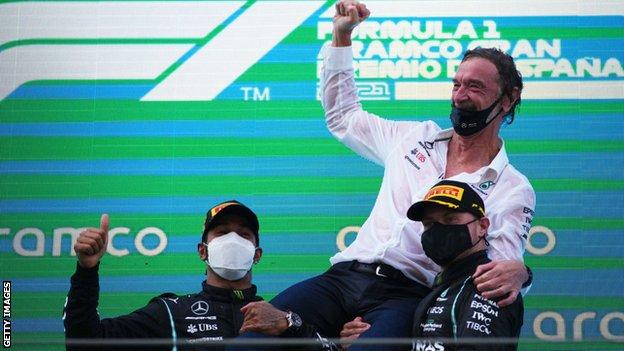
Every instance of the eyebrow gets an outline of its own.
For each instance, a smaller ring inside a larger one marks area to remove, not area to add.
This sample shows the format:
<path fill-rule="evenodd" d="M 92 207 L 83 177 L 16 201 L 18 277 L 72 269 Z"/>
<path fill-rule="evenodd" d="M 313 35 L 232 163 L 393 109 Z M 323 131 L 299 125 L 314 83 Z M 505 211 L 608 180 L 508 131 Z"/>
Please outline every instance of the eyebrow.
<path fill-rule="evenodd" d="M 459 217 L 457 213 L 446 213 L 448 214 L 444 215 L 444 219 L 449 221 L 451 220 L 455 220 Z"/>
<path fill-rule="evenodd" d="M 470 79 L 466 82 L 469 84 L 473 84 L 473 83 L 478 85 L 482 87 L 486 86 L 485 85 L 485 84 L 482 80 L 476 79 Z"/>
<path fill-rule="evenodd" d="M 476 84 L 482 87 L 486 86 L 484 81 L 477 78 L 470 78 L 465 81 L 465 84 Z M 459 79 L 453 78 L 452 82 L 455 83 L 460 83 Z"/>

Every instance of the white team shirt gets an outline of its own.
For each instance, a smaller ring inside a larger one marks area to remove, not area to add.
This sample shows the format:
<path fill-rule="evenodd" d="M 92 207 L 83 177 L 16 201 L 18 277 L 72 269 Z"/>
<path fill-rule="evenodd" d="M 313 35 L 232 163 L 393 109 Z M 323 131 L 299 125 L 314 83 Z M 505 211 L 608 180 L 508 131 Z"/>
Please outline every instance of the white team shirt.
<path fill-rule="evenodd" d="M 403 272 L 406 276 L 430 287 L 440 268 L 424 254 L 421 244 L 422 224 L 408 219 L 406 215 L 408 208 L 414 203 L 422 200 L 431 187 L 445 177 L 447 151 L 452 129 L 442 130 L 435 122 L 395 121 L 387 120 L 363 110 L 360 105 L 355 84 L 351 47 L 337 48 L 326 44 L 320 52 L 324 58 L 320 88 L 321 98 L 329 131 L 339 140 L 358 154 L 384 167 L 383 180 L 371 214 L 362 226 L 354 242 L 343 251 L 329 259 L 332 264 L 354 260 L 365 263 L 382 262 L 390 265 Z M 489 256 L 492 260 L 516 259 L 521 261 L 535 206 L 535 193 L 527 178 L 509 164 L 504 145 L 490 164 L 472 173 L 462 173 L 447 179 L 469 183 L 483 198 L 487 215 L 491 223 L 487 238 L 490 243 Z"/>

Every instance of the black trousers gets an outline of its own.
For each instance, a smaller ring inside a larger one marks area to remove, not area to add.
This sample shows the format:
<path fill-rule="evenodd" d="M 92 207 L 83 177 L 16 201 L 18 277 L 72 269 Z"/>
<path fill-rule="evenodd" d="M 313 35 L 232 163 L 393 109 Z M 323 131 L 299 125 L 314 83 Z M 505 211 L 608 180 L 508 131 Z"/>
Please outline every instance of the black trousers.
<path fill-rule="evenodd" d="M 410 337 L 412 328 L 414 311 L 420 301 L 431 289 L 406 278 L 396 271 L 392 274 L 374 269 L 374 265 L 364 265 L 357 262 L 344 262 L 333 265 L 327 272 L 294 285 L 277 295 L 270 303 L 282 310 L 291 310 L 299 314 L 305 322 L 317 327 L 322 336 L 330 338 L 338 337 L 343 325 L 359 315 L 372 326 L 359 338 L 371 338 Z M 368 347 L 364 345 L 351 345 L 349 351 L 370 350 L 401 350 L 407 347 L 373 345 Z M 248 338 L 264 337 L 256 333 L 245 333 L 239 337 Z M 245 350 L 256 350 L 252 346 Z"/>

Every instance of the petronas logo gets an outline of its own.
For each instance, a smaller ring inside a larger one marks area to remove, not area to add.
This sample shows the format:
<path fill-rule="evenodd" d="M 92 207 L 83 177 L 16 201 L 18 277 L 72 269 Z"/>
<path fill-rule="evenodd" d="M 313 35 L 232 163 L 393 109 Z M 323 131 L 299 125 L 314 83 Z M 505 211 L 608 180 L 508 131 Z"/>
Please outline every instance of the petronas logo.
<path fill-rule="evenodd" d="M 447 288 L 447 289 L 443 291 L 440 295 L 441 298 L 445 298 L 448 292 L 449 288 Z"/>

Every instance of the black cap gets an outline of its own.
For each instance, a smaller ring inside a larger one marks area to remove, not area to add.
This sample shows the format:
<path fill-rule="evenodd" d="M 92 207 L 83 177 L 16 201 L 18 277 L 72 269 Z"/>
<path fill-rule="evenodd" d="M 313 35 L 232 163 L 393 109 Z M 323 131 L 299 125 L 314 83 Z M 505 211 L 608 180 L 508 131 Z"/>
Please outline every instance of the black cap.
<path fill-rule="evenodd" d="M 240 216 L 246 219 L 248 222 L 255 235 L 256 241 L 256 245 L 259 246 L 259 222 L 255 213 L 250 209 L 238 201 L 234 200 L 230 200 L 219 204 L 210 209 L 207 213 L 202 238 L 203 241 L 207 232 L 212 228 L 220 217 L 227 214 L 232 214 Z"/>
<path fill-rule="evenodd" d="M 478 218 L 485 217 L 485 209 L 483 201 L 479 195 L 466 183 L 448 180 L 444 180 L 439 182 L 431 188 L 425 196 L 423 200 L 413 204 L 408 210 L 407 217 L 415 221 L 421 221 L 423 217 L 425 209 L 432 204 L 448 208 L 456 212 L 469 212 L 473 214 Z"/>

